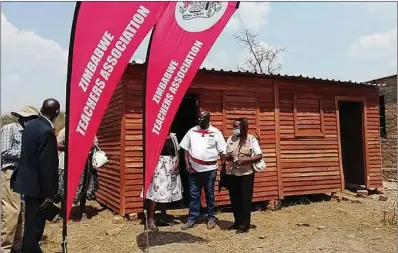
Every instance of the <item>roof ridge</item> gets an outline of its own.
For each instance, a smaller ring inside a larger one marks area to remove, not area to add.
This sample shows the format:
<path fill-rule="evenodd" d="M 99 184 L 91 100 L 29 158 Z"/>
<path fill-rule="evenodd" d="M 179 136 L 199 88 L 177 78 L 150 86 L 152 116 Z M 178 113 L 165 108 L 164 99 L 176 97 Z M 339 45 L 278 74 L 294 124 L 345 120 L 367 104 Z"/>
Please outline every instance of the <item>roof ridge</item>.
<path fill-rule="evenodd" d="M 278 78 L 285 79 L 308 80 L 315 80 L 321 82 L 336 83 L 356 85 L 377 86 L 377 87 L 382 86 L 384 86 L 384 84 L 378 84 L 372 82 L 374 81 L 364 82 L 358 82 L 350 80 L 341 80 L 335 79 L 319 78 L 300 75 L 298 77 L 297 75 L 277 74 L 265 74 L 253 72 L 246 70 L 247 71 L 236 70 L 238 71 L 210 68 L 206 68 L 204 67 L 199 69 L 199 71 L 203 71 L 212 73 L 237 74 L 243 74 L 247 76 L 258 77 L 263 77 Z M 138 63 L 134 61 L 133 61 L 127 65 L 129 66 L 146 66 L 146 62 L 140 63 Z"/>

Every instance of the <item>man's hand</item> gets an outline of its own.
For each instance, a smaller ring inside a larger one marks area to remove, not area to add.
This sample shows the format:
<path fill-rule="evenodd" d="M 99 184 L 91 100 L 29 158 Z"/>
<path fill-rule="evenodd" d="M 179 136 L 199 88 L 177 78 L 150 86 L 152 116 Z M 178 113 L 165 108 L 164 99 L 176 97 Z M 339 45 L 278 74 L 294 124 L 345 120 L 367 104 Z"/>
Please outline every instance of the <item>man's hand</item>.
<path fill-rule="evenodd" d="M 220 154 L 219 152 L 220 160 L 221 158 L 221 162 L 223 165 L 226 161 L 226 155 L 225 154 L 221 152 Z"/>
<path fill-rule="evenodd" d="M 224 156 L 225 161 L 232 161 L 233 159 L 233 155 L 229 154 L 228 154 Z"/>
<path fill-rule="evenodd" d="M 53 200 L 49 198 L 46 198 L 42 203 L 37 209 L 37 210 L 43 211 L 41 212 L 45 212 L 46 208 L 53 203 Z"/>
<path fill-rule="evenodd" d="M 189 156 L 189 152 L 185 150 L 184 152 L 185 168 L 187 172 L 191 173 L 190 170 Z"/>
<path fill-rule="evenodd" d="M 47 198 L 46 198 L 44 202 L 47 203 L 53 203 L 53 199 Z"/>
<path fill-rule="evenodd" d="M 63 151 L 61 152 L 65 151 L 65 145 L 58 143 L 57 144 L 58 151 Z"/>

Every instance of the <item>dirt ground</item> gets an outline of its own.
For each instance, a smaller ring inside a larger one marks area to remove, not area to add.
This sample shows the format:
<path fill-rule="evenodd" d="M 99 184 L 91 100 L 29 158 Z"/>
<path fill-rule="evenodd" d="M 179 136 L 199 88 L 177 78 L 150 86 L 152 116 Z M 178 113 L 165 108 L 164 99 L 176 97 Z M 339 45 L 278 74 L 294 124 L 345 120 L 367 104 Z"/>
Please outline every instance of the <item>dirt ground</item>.
<path fill-rule="evenodd" d="M 149 232 L 149 252 L 147 248 L 146 235 L 140 220 L 132 221 L 127 221 L 116 216 L 108 210 L 102 210 L 97 203 L 90 203 L 90 210 L 95 216 L 78 221 L 71 221 L 68 226 L 69 239 L 68 246 L 68 252 L 75 253 L 88 253 L 99 252 L 103 253 L 146 252 L 156 253 L 175 252 L 193 253 L 256 252 L 278 253 L 343 252 L 356 253 L 375 252 L 392 253 L 397 251 L 396 242 L 397 231 L 394 208 L 396 197 L 397 183 L 387 183 L 385 187 L 388 201 L 379 201 L 379 195 L 372 195 L 365 198 L 357 198 L 349 192 L 339 193 L 340 198 L 328 200 L 328 196 L 288 199 L 284 204 L 281 210 L 273 211 L 253 212 L 252 219 L 252 224 L 256 226 L 247 234 L 237 234 L 233 231 L 222 230 L 232 224 L 232 214 L 226 209 L 220 211 L 217 215 L 218 219 L 218 228 L 207 231 L 205 223 L 197 225 L 194 229 L 187 231 L 181 231 L 179 222 L 186 220 L 187 210 L 174 210 L 168 211 L 169 216 L 164 220 L 168 222 L 173 221 L 177 224 L 173 225 L 161 226 L 159 232 Z M 47 225 L 42 247 L 46 253 L 60 252 L 62 222 Z"/>

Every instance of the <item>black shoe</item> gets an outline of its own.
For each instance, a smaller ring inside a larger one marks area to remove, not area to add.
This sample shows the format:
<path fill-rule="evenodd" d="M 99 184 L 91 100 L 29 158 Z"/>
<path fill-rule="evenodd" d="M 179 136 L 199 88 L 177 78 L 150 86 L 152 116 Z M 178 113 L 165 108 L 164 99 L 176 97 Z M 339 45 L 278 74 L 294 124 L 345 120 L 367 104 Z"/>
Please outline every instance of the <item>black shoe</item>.
<path fill-rule="evenodd" d="M 249 228 L 245 227 L 238 227 L 236 233 L 239 234 L 245 233 L 249 232 Z"/>
<path fill-rule="evenodd" d="M 249 229 L 237 229 L 236 234 L 241 234 L 250 232 L 249 231 Z"/>

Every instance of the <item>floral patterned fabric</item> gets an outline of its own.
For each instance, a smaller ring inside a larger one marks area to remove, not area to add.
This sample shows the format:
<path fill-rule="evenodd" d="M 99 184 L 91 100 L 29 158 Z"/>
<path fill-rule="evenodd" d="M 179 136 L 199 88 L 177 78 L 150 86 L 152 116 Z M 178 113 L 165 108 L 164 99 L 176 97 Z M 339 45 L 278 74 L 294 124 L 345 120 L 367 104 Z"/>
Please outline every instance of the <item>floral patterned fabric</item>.
<path fill-rule="evenodd" d="M 97 170 L 93 169 L 92 163 L 92 159 L 93 149 L 89 155 L 85 168 L 84 172 L 80 180 L 77 192 L 74 199 L 74 205 L 77 205 L 79 202 L 83 192 L 85 192 L 86 198 L 88 200 L 95 200 L 96 198 L 95 194 L 99 187 L 98 175 Z M 64 194 L 64 169 L 59 168 L 59 181 L 58 196 L 59 200 L 63 200 L 65 195 Z"/>
<path fill-rule="evenodd" d="M 160 156 L 157 167 L 155 169 L 153 176 L 153 180 L 148 189 L 146 196 L 146 198 L 158 203 L 168 203 L 178 201 L 183 198 L 182 191 L 182 187 L 181 180 L 178 169 L 175 169 L 175 158 L 171 156 Z"/>

